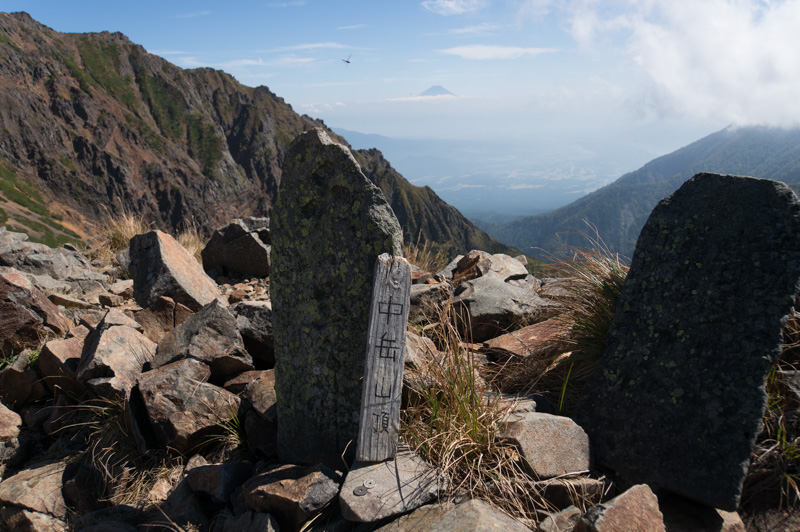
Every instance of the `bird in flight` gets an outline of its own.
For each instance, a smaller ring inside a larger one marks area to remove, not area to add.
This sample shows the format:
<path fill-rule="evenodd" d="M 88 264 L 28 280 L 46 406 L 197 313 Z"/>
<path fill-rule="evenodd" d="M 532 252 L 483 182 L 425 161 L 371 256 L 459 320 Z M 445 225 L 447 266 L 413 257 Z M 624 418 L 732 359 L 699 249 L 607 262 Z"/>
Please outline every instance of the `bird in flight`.
<path fill-rule="evenodd" d="M 353 55 L 349 55 L 347 59 L 342 59 L 343 62 L 347 65 L 348 65 L 352 62 L 350 60 L 352 56 Z"/>

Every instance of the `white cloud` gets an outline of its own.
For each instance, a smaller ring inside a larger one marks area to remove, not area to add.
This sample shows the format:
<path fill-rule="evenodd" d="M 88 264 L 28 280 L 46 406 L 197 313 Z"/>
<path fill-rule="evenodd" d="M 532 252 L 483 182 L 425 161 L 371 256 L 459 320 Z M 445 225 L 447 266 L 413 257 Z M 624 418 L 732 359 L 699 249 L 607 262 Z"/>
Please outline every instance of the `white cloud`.
<path fill-rule="evenodd" d="M 517 184 L 519 185 L 514 185 L 507 187 L 507 189 L 512 190 L 536 189 L 540 188 L 544 188 L 545 184 Z"/>
<path fill-rule="evenodd" d="M 800 2 L 789 0 L 768 1 L 746 0 L 705 0 L 701 2 L 679 2 L 664 0 L 631 0 L 621 9 L 607 9 L 590 0 L 579 0 L 570 5 L 571 34 L 584 49 L 621 48 L 644 75 L 647 81 L 634 101 L 642 112 L 662 116 L 688 117 L 740 123 L 762 123 L 785 125 L 800 122 L 800 30 Z"/>
<path fill-rule="evenodd" d="M 282 2 L 275 2 L 267 4 L 270 7 L 301 7 L 306 4 L 305 0 L 292 0 L 294 1 Z"/>
<path fill-rule="evenodd" d="M 489 3 L 485 0 L 426 0 L 421 2 L 421 6 L 429 11 L 445 16 L 454 15 L 458 15 L 467 13 L 477 11 L 485 7 Z"/>
<path fill-rule="evenodd" d="M 180 14 L 176 15 L 176 18 L 192 18 L 204 16 L 207 16 L 213 13 L 212 12 L 207 10 L 205 11 L 200 11 Z"/>
<path fill-rule="evenodd" d="M 224 68 L 231 68 L 251 66 L 264 66 L 265 64 L 263 60 L 259 58 L 260 59 L 242 59 L 232 60 L 215 65 Z"/>
<path fill-rule="evenodd" d="M 483 35 L 496 32 L 499 28 L 498 24 L 487 23 L 459 28 L 455 28 L 448 31 L 449 34 L 462 35 Z"/>
<path fill-rule="evenodd" d="M 553 48 L 528 48 L 509 46 L 487 45 L 466 45 L 440 50 L 444 54 L 455 55 L 466 59 L 483 60 L 516 59 L 526 56 L 534 56 L 546 53 L 558 51 Z"/>
<path fill-rule="evenodd" d="M 149 50 L 148 52 L 152 54 L 160 56 L 183 55 L 187 55 L 191 52 L 186 51 L 176 50 Z"/>
<path fill-rule="evenodd" d="M 353 25 L 337 27 L 336 29 L 339 30 L 352 30 L 361 29 L 367 27 L 367 25 L 365 24 L 357 24 Z"/>

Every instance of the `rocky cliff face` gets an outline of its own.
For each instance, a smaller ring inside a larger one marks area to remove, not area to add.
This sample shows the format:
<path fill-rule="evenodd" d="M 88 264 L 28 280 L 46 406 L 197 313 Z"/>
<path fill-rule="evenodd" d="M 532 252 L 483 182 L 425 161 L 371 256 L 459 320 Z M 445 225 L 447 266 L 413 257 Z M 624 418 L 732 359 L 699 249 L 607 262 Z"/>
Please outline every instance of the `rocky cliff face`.
<path fill-rule="evenodd" d="M 276 196 L 286 147 L 299 132 L 325 124 L 294 112 L 290 105 L 264 87 L 245 87 L 226 73 L 208 68 L 185 70 L 149 53 L 120 33 L 62 34 L 40 24 L 24 13 L 0 14 L 0 210 L 0 224 L 9 218 L 30 232 L 66 237 L 71 230 L 83 236 L 92 235 L 105 216 L 125 210 L 143 215 L 162 229 L 177 229 L 190 222 L 211 230 L 235 216 L 268 215 Z M 429 190 L 418 189 L 392 170 L 391 179 L 377 178 L 387 198 L 397 198 L 398 213 L 409 240 L 423 230 L 423 237 L 459 249 L 500 247 Z M 362 154 L 367 167 L 378 167 L 381 155 L 372 151 Z M 432 218 L 442 213 L 449 217 L 443 222 Z"/>

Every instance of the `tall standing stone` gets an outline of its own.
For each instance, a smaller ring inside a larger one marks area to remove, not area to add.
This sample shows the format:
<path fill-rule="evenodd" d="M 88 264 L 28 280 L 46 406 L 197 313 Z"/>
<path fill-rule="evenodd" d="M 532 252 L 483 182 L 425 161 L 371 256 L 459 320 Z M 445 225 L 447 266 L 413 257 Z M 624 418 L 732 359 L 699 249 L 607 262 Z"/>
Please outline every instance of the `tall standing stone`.
<path fill-rule="evenodd" d="M 288 150 L 277 201 L 272 212 L 272 248 L 271 291 L 273 306 L 276 389 L 278 401 L 278 436 L 279 456 L 283 462 L 300 460 L 315 455 L 338 456 L 348 447 L 353 453 L 358 430 L 360 401 L 375 260 L 382 252 L 400 256 L 402 237 L 399 223 L 380 190 L 365 178 L 349 149 L 333 142 L 323 130 L 317 129 L 298 135 Z"/>
<path fill-rule="evenodd" d="M 656 206 L 642 231 L 607 339 L 607 349 L 600 366 L 586 385 L 578 420 L 588 433 L 598 465 L 610 468 L 622 484 L 646 483 L 721 509 L 736 510 L 753 443 L 759 430 L 766 401 L 765 378 L 781 350 L 781 330 L 794 299 L 800 277 L 800 201 L 786 185 L 768 180 L 700 173 Z"/>

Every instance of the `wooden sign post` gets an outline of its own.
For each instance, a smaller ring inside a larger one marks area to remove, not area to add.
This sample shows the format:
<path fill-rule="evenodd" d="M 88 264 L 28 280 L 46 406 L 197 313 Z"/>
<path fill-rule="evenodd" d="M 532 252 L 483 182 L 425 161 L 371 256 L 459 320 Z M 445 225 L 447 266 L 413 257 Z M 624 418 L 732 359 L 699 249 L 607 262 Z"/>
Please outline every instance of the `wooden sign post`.
<path fill-rule="evenodd" d="M 409 307 L 411 278 L 409 262 L 400 257 L 391 257 L 387 254 L 381 254 L 376 261 L 370 316 L 357 445 L 356 459 L 365 462 L 379 462 L 395 456 L 398 440 L 406 331 Z"/>

